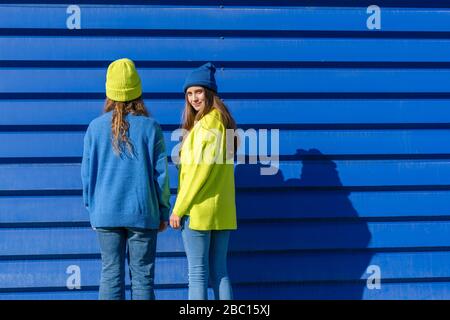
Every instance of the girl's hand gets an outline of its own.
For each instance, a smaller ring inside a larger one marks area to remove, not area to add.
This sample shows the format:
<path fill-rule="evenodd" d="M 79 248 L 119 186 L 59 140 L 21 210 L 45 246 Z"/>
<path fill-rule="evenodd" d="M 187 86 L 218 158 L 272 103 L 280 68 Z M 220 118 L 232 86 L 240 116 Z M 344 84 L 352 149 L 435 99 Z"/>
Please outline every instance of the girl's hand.
<path fill-rule="evenodd" d="M 179 229 L 180 228 L 180 224 L 181 218 L 176 215 L 177 214 L 172 213 L 172 215 L 170 217 L 170 226 L 175 229 Z"/>
<path fill-rule="evenodd" d="M 166 221 L 160 221 L 160 223 L 159 227 L 158 232 L 162 232 L 166 230 L 168 225 L 168 222 Z"/>

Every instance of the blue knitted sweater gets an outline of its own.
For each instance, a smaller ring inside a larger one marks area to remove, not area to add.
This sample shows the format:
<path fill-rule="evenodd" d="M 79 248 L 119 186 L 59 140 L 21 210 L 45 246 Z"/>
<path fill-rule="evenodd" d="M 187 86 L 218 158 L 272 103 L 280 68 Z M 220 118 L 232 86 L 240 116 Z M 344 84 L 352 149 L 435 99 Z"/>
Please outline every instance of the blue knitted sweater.
<path fill-rule="evenodd" d="M 170 194 L 167 158 L 163 136 L 159 124 L 151 117 L 129 115 L 125 116 L 129 124 L 129 139 L 133 147 L 132 153 L 126 151 L 119 156 L 114 154 L 111 139 L 112 135 L 111 128 L 112 112 L 108 112 L 93 120 L 89 125 L 84 138 L 84 147 L 81 168 L 81 174 L 83 189 L 83 201 L 89 212 L 92 227 L 131 227 L 153 229 L 158 228 L 161 220 L 168 221 L 170 206 L 169 202 Z"/>

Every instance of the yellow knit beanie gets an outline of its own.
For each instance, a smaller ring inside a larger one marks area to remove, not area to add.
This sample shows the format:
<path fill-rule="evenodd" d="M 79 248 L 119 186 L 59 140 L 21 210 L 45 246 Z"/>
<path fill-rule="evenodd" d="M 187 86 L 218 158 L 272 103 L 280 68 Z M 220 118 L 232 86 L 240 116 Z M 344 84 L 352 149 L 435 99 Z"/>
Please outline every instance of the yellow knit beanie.
<path fill-rule="evenodd" d="M 124 102 L 136 99 L 142 95 L 142 90 L 141 81 L 136 69 L 133 61 L 127 58 L 123 58 L 115 61 L 110 64 L 107 70 L 106 81 L 106 96 L 112 100 Z"/>

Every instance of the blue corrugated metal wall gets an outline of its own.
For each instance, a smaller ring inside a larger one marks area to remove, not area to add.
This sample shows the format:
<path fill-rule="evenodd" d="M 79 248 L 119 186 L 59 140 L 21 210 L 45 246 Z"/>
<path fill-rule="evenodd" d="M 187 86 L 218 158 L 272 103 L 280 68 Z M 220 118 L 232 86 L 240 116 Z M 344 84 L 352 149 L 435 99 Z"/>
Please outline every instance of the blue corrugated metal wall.
<path fill-rule="evenodd" d="M 221 93 L 242 128 L 280 128 L 280 171 L 275 176 L 260 176 L 258 165 L 237 165 L 236 172 L 239 230 L 232 235 L 229 267 L 237 299 L 450 299 L 450 63 L 450 8 L 438 1 L 377 1 L 381 9 L 381 30 L 368 30 L 368 1 L 317 1 L 150 1 L 121 6 L 112 1 L 97 1 L 95 6 L 78 0 L 81 16 L 80 29 L 69 30 L 71 12 L 66 1 L 45 1 L 35 4 L 17 2 L 0 5 L 0 299 L 96 299 L 100 272 L 99 248 L 81 200 L 80 165 L 83 135 L 89 121 L 101 113 L 106 66 L 114 59 L 128 57 L 135 60 L 142 77 L 147 106 L 164 128 L 168 145 L 171 149 L 170 132 L 178 126 L 183 103 L 180 88 L 188 71 L 206 61 L 212 61 L 219 67 L 217 77 Z M 157 299 L 187 299 L 187 265 L 179 232 L 170 230 L 159 236 L 156 273 Z M 77 265 L 81 273 L 81 288 L 70 289 L 72 268 Z M 176 169 L 171 165 L 171 185 L 174 199 L 177 182 Z M 371 278 L 381 275 L 380 286 Z"/>

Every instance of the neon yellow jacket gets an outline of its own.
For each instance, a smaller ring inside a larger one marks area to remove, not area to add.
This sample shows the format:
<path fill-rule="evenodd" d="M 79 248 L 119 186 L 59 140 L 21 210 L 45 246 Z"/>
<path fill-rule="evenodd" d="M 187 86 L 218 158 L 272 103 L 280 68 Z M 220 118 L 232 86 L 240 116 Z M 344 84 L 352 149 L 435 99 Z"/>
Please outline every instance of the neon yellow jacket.
<path fill-rule="evenodd" d="M 214 109 L 196 123 L 186 137 L 181 150 L 178 193 L 173 213 L 180 217 L 190 215 L 189 228 L 196 230 L 232 230 L 237 228 L 235 200 L 235 189 L 233 157 L 226 157 L 226 130 L 221 120 L 220 111 Z"/>

